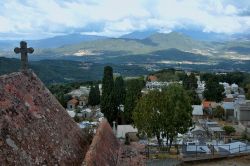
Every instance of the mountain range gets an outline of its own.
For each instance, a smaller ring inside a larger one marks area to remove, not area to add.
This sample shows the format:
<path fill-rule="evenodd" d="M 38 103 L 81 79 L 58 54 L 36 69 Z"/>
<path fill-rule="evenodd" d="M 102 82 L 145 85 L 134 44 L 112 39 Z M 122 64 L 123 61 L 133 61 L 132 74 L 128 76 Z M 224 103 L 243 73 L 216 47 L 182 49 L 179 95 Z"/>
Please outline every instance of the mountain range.
<path fill-rule="evenodd" d="M 248 66 L 250 59 L 250 41 L 247 35 L 231 36 L 228 38 L 222 36 L 223 40 L 202 40 L 203 36 L 207 39 L 214 36 L 218 36 L 220 34 L 206 33 L 198 33 L 190 32 L 191 35 L 187 35 L 187 32 L 182 32 L 160 33 L 154 31 L 140 32 L 139 31 L 116 38 L 89 35 L 73 34 L 38 40 L 33 40 L 27 41 L 29 47 L 33 46 L 36 52 L 29 56 L 31 67 L 39 73 L 46 82 L 62 82 L 72 80 L 84 80 L 99 79 L 101 75 L 103 66 L 107 64 L 115 66 L 119 72 L 128 75 L 135 75 L 142 74 L 168 67 L 181 67 L 186 69 L 203 70 L 225 70 L 230 71 L 234 70 L 249 71 L 250 69 Z M 19 41 L 0 41 L 0 56 L 8 57 L 0 60 L 0 73 L 3 74 L 18 69 L 13 66 L 20 62 L 16 59 L 8 59 L 11 58 L 19 58 L 20 55 L 14 55 L 13 48 L 19 45 Z M 89 63 L 93 64 L 91 68 L 99 73 L 92 73 L 89 77 L 90 72 L 83 66 L 80 65 L 83 63 Z M 50 75 L 54 77 L 51 78 L 47 77 Z"/>

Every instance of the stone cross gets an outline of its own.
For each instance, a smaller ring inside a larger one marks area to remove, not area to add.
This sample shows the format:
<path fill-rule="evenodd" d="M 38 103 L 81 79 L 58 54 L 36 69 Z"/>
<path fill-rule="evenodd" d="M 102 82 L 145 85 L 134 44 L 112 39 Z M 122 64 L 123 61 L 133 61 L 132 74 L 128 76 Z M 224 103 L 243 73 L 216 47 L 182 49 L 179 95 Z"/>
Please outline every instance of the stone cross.
<path fill-rule="evenodd" d="M 25 41 L 21 41 L 20 44 L 20 48 L 16 47 L 14 50 L 14 51 L 16 54 L 21 53 L 21 70 L 25 70 L 25 72 L 28 68 L 28 53 L 30 53 L 30 54 L 34 52 L 34 49 L 32 47 L 28 48 L 27 47 L 27 43 Z"/>

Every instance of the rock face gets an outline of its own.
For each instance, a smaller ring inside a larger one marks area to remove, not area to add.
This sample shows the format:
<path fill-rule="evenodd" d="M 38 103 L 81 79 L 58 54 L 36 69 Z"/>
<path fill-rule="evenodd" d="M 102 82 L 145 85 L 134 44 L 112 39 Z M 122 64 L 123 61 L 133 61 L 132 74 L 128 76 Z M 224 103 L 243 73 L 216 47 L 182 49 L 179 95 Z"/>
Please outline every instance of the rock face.
<path fill-rule="evenodd" d="M 95 135 L 91 144 L 89 150 L 86 155 L 85 158 L 83 165 L 84 166 L 116 166 L 118 162 L 120 145 L 113 132 L 107 120 L 103 120 L 100 124 Z"/>
<path fill-rule="evenodd" d="M 80 129 L 74 121 L 69 116 L 62 106 L 60 104 L 32 71 L 28 71 L 24 73 L 19 72 L 8 75 L 4 75 L 0 77 L 0 161 L 1 165 L 70 165 L 81 165 L 86 152 L 88 148 L 88 143 Z"/>

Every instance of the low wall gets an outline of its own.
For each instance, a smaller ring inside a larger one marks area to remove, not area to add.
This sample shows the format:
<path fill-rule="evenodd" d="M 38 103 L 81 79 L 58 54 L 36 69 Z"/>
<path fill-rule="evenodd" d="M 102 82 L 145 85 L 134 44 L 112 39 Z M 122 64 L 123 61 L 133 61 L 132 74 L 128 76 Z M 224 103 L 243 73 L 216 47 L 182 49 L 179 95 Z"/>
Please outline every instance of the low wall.
<path fill-rule="evenodd" d="M 95 135 L 88 151 L 85 157 L 84 161 L 83 166 L 113 166 L 117 164 L 118 156 L 120 145 L 112 130 L 112 129 L 107 121 L 108 120 L 103 120 L 100 124 Z"/>

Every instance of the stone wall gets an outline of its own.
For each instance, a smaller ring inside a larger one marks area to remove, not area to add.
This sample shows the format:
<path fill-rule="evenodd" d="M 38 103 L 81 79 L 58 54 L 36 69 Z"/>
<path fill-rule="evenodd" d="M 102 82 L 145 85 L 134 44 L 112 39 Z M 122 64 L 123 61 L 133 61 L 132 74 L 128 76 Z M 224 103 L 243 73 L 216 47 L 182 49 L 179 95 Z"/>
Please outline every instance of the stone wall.
<path fill-rule="evenodd" d="M 88 148 L 88 142 L 78 126 L 69 116 L 65 110 L 38 78 L 32 71 L 24 73 L 19 72 L 8 75 L 4 75 L 0 77 L 0 161 L 1 165 L 77 165 L 81 165 Z"/>
<path fill-rule="evenodd" d="M 83 166 L 113 166 L 117 165 L 120 145 L 113 132 L 112 129 L 107 121 L 108 120 L 103 120 L 100 124 L 97 130 L 96 134 L 93 139 L 84 161 Z"/>

